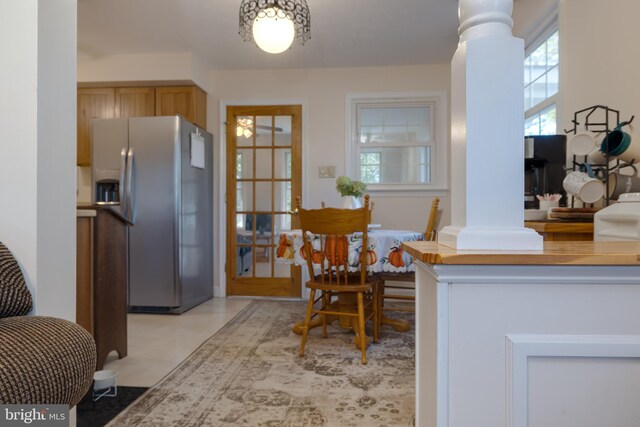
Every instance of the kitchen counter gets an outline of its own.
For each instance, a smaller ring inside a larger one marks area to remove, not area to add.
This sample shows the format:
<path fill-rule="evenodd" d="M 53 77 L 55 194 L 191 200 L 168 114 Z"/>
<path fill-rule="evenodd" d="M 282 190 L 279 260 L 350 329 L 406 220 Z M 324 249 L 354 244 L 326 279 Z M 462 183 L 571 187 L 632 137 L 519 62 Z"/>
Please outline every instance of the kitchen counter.
<path fill-rule="evenodd" d="M 460 251 L 440 245 L 435 242 L 417 241 L 403 243 L 403 249 L 417 260 L 431 264 L 468 265 L 606 265 L 640 265 L 640 242 L 593 242 L 579 241 L 575 242 L 561 241 L 549 241 L 544 243 L 544 249 L 540 251 Z"/>
<path fill-rule="evenodd" d="M 83 208 L 79 208 L 76 210 L 77 216 L 78 218 L 83 217 L 94 217 L 98 214 L 97 213 L 95 209 Z"/>
<path fill-rule="evenodd" d="M 624 397 L 640 393 L 640 378 L 636 372 L 640 360 L 640 242 L 577 242 L 545 241 L 542 251 L 459 251 L 430 242 L 403 243 L 403 250 L 412 255 L 416 263 L 416 425 L 432 427 L 558 425 L 573 427 L 592 425 L 636 426 L 640 417 L 640 408 L 634 400 Z"/>
<path fill-rule="evenodd" d="M 128 274 L 127 251 L 127 226 L 115 211 L 100 206 L 83 205 L 77 207 L 76 288 L 76 322 L 90 332 L 96 342 L 97 352 L 97 360 L 96 369 L 101 370 L 108 354 L 115 351 L 120 358 L 127 356 L 127 282 Z"/>

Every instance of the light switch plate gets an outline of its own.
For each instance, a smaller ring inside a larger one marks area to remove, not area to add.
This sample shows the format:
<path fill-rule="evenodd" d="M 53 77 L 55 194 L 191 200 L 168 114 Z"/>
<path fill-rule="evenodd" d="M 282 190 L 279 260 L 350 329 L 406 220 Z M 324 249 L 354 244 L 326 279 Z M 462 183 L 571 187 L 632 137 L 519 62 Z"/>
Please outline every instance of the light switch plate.
<path fill-rule="evenodd" d="M 318 171 L 318 177 L 321 178 L 335 178 L 335 166 L 319 166 Z"/>

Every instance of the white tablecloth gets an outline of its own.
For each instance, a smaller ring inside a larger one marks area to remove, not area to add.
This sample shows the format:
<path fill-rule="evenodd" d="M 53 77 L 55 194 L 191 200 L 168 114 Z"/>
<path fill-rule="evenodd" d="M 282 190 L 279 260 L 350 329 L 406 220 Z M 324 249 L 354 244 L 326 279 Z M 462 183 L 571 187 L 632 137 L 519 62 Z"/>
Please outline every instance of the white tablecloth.
<path fill-rule="evenodd" d="M 389 272 L 409 272 L 416 270 L 411 256 L 403 252 L 401 245 L 404 242 L 425 240 L 421 232 L 394 230 L 370 230 L 368 234 L 367 256 L 368 264 L 367 269 L 369 273 Z M 279 236 L 276 262 L 285 264 L 306 265 L 303 248 L 302 234 L 301 230 L 283 231 Z M 360 270 L 360 256 L 362 249 L 362 236 L 359 232 L 347 237 L 348 243 L 348 252 L 347 263 L 349 272 L 355 272 Z M 315 250 L 320 250 L 320 242 L 315 236 L 309 235 L 313 240 L 313 246 Z M 315 260 L 320 261 L 321 256 Z"/>

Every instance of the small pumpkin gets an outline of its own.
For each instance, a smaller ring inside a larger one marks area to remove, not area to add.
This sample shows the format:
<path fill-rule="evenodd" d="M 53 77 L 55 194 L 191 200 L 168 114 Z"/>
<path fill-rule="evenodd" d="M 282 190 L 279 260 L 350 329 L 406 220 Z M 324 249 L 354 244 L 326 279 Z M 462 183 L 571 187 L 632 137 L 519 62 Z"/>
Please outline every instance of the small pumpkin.
<path fill-rule="evenodd" d="M 343 265 L 347 263 L 349 243 L 347 238 L 344 234 L 338 237 L 336 243 L 336 260 L 339 265 Z"/>
<path fill-rule="evenodd" d="M 392 247 L 388 257 L 389 261 L 389 263 L 395 267 L 404 267 L 405 265 L 403 258 L 403 251 L 401 247 Z"/>
<path fill-rule="evenodd" d="M 277 258 L 292 259 L 294 252 L 292 249 L 292 243 L 290 239 L 287 239 L 285 233 L 281 234 L 277 250 Z"/>
<path fill-rule="evenodd" d="M 324 254 L 330 265 L 332 266 L 336 264 L 336 259 L 335 255 L 336 247 L 336 236 L 330 235 L 326 237 L 325 241 Z"/>
<path fill-rule="evenodd" d="M 322 263 L 324 259 L 324 255 L 321 251 L 317 250 L 314 249 L 312 255 L 312 262 L 315 264 L 320 264 Z"/>
<path fill-rule="evenodd" d="M 367 250 L 367 264 L 370 265 L 374 265 L 377 261 L 377 256 L 376 252 L 372 249 L 371 248 Z"/>

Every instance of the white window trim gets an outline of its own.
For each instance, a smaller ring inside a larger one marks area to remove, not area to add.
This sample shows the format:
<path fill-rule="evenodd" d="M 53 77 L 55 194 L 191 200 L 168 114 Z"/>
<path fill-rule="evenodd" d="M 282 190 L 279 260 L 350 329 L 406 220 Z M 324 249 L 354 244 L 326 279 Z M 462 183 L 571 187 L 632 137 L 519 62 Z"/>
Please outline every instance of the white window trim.
<path fill-rule="evenodd" d="M 525 58 L 528 56 L 546 41 L 554 32 L 559 31 L 558 18 L 558 13 L 557 8 L 554 8 L 544 22 L 545 28 L 536 34 L 536 36 L 527 41 L 527 45 L 524 54 Z M 558 103 L 560 98 L 561 86 L 559 84 L 558 92 L 525 111 L 524 115 L 525 120 L 539 113 L 554 104 L 556 105 L 556 133 L 561 130 L 559 126 L 561 122 L 560 111 Z M 559 46 L 558 76 L 560 76 L 562 64 L 561 53 L 561 46 Z"/>
<path fill-rule="evenodd" d="M 346 130 L 345 141 L 346 175 L 355 179 L 359 176 L 357 149 L 353 143 L 356 137 L 357 130 L 355 127 L 356 103 L 365 102 L 389 102 L 394 101 L 403 102 L 428 102 L 433 103 L 433 141 L 431 145 L 435 153 L 431 162 L 432 182 L 428 184 L 367 184 L 368 193 L 377 196 L 414 196 L 418 194 L 436 195 L 443 195 L 448 189 L 448 172 L 449 144 L 447 122 L 448 124 L 448 114 L 447 95 L 445 91 L 418 91 L 414 92 L 382 92 L 360 93 L 346 93 Z"/>

